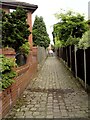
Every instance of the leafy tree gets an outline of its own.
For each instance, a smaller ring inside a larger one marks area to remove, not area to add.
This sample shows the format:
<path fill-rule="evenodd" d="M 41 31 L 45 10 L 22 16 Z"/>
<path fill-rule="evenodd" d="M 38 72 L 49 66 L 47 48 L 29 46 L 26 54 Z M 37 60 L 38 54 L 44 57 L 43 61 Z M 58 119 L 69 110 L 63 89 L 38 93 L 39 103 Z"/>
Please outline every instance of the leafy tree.
<path fill-rule="evenodd" d="M 86 48 L 90 47 L 90 30 L 88 30 L 88 31 L 84 33 L 78 44 L 78 47 L 81 49 L 88 49 Z"/>
<path fill-rule="evenodd" d="M 62 41 L 62 45 L 67 45 L 66 42 L 69 43 L 70 42 L 71 43 L 69 44 L 74 43 L 75 45 L 75 41 L 73 42 L 71 42 L 69 41 L 76 40 L 72 38 L 81 38 L 83 34 L 87 29 L 87 23 L 84 18 L 84 16 L 79 14 L 79 13 L 77 14 L 71 11 L 67 11 L 69 12 L 59 14 L 55 14 L 55 16 L 61 21 L 59 22 L 58 23 L 54 25 L 54 30 L 53 32 L 54 40 L 58 40 Z M 77 44 L 77 39 L 76 42 Z"/>
<path fill-rule="evenodd" d="M 27 17 L 27 10 L 26 12 L 23 8 L 19 8 L 19 6 L 16 10 L 9 14 L 5 14 L 5 12 L 2 12 L 2 43 L 3 47 L 9 46 L 10 47 L 14 48 L 16 52 L 17 51 L 18 51 L 20 46 L 22 46 L 25 42 L 29 41 L 27 40 L 30 33 L 29 28 L 28 30 L 29 26 L 26 21 Z"/>
<path fill-rule="evenodd" d="M 36 45 L 47 48 L 49 46 L 50 42 L 49 36 L 47 32 L 45 23 L 44 22 L 43 17 L 40 17 L 36 16 L 35 19 L 33 26 L 33 33 L 32 31 L 33 35 L 33 39 L 34 45 Z"/>

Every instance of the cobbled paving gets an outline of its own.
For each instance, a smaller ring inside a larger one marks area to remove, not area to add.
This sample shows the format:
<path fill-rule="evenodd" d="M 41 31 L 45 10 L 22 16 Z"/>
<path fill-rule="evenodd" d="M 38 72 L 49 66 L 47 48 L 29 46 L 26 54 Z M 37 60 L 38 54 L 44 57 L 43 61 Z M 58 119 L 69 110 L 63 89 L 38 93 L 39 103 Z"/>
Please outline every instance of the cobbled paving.
<path fill-rule="evenodd" d="M 66 68 L 62 62 L 55 57 L 48 57 L 36 78 L 33 79 L 30 83 L 26 89 L 23 93 L 19 100 L 18 100 L 16 104 L 13 108 L 9 113 L 7 117 L 8 118 L 49 118 L 88 118 L 88 96 L 87 94 L 81 85 L 72 75 L 70 71 Z"/>

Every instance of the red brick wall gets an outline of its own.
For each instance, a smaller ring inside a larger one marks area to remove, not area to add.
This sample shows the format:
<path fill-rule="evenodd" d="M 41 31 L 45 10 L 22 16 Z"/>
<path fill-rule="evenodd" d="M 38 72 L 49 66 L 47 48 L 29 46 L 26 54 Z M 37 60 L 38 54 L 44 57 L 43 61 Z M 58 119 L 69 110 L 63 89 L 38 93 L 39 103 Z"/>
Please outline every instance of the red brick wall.
<path fill-rule="evenodd" d="M 16 53 L 14 49 L 12 48 L 2 48 L 4 49 L 0 49 L 0 54 L 3 54 L 7 57 L 11 58 L 15 58 Z M 1 51 L 2 51 L 2 52 L 1 53 Z"/>
<path fill-rule="evenodd" d="M 35 54 L 35 50 L 33 50 L 32 35 L 31 33 L 29 37 L 28 40 L 29 41 L 31 46 L 30 48 L 32 51 L 31 50 L 27 60 L 27 64 L 23 66 L 16 68 L 15 69 L 19 75 L 19 76 L 15 78 L 15 83 L 10 86 L 10 87 L 5 90 L 1 92 L 0 93 L 0 118 L 4 117 L 9 111 L 16 102 L 16 101 L 21 94 L 27 86 L 30 81 L 36 72 L 37 70 L 37 50 Z M 31 31 L 29 32 L 32 32 L 32 16 L 31 12 L 28 12 L 27 17 L 27 22 L 30 26 L 29 30 Z M 14 51 L 12 52 L 8 51 L 8 55 L 7 52 L 0 50 L 0 54 L 4 54 L 9 57 L 15 57 L 15 53 Z M 11 12 L 8 10 L 10 9 L 3 8 L 3 10 L 7 13 Z"/>
<path fill-rule="evenodd" d="M 0 109 L 1 107 L 0 111 L 0 115 L 3 117 L 6 115 L 13 106 L 14 104 L 15 106 L 16 101 L 21 94 L 25 89 L 30 82 L 31 80 L 34 76 L 37 71 L 37 53 L 35 56 L 35 51 L 33 56 L 33 52 L 30 52 L 29 58 L 28 59 L 27 64 L 26 64 L 23 66 L 16 68 L 15 69 L 18 74 L 18 77 L 15 78 L 15 83 L 14 83 L 8 88 L 1 92 L 0 93 Z"/>

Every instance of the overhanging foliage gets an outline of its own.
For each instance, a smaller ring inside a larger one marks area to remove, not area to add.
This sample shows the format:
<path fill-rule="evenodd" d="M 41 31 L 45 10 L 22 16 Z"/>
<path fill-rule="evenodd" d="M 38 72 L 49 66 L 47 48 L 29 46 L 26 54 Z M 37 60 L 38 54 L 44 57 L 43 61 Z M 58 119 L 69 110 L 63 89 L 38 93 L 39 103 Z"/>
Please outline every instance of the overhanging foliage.
<path fill-rule="evenodd" d="M 86 48 L 90 47 L 90 30 L 88 30 L 88 31 L 84 33 L 78 44 L 78 47 L 81 49 L 88 49 Z"/>
<path fill-rule="evenodd" d="M 0 73 L 1 77 L 0 82 L 0 89 L 4 90 L 5 89 L 9 87 L 13 82 L 16 82 L 12 79 L 16 76 L 17 76 L 17 73 L 11 68 L 16 66 L 15 59 L 11 58 L 7 58 L 3 55 L 0 55 Z"/>
<path fill-rule="evenodd" d="M 24 43 L 28 41 L 28 37 L 30 33 L 29 28 L 28 30 L 29 26 L 26 21 L 27 17 L 27 11 L 22 8 L 19 8 L 19 6 L 16 10 L 9 14 L 5 14 L 5 12 L 2 12 L 2 43 L 3 47 L 4 47 L 8 46 L 14 48 L 16 52 L 17 50 L 18 52 L 20 45 L 21 47 Z"/>
<path fill-rule="evenodd" d="M 58 19 L 61 21 L 59 22 L 53 26 L 53 33 L 55 44 L 58 40 L 62 41 L 62 45 L 64 46 L 69 44 L 68 43 L 76 44 L 78 43 L 78 39 L 77 38 L 81 38 L 83 34 L 87 29 L 88 28 L 86 20 L 85 21 L 84 16 L 78 13 L 75 13 L 71 11 L 67 11 L 69 12 L 57 14 L 55 15 L 57 18 Z M 75 40 L 76 39 L 76 42 Z"/>

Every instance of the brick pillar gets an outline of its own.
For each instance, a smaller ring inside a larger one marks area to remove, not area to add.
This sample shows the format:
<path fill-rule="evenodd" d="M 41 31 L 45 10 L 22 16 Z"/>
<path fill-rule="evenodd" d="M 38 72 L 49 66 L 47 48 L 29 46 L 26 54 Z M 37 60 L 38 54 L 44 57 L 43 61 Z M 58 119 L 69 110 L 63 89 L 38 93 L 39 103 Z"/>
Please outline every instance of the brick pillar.
<path fill-rule="evenodd" d="M 9 14 L 7 13 L 10 13 L 10 9 L 6 8 L 2 8 L 5 12 L 5 13 Z"/>
<path fill-rule="evenodd" d="M 11 58 L 15 58 L 16 53 L 14 49 L 12 48 L 2 48 L 4 49 L 0 49 L 0 54 L 2 51 L 2 55 L 3 53 L 6 57 Z"/>
<path fill-rule="evenodd" d="M 30 28 L 29 29 L 31 33 L 28 38 L 28 40 L 30 44 L 30 49 L 32 50 L 33 43 L 32 38 L 32 13 L 29 11 L 27 14 L 27 23 L 29 24 Z"/>

